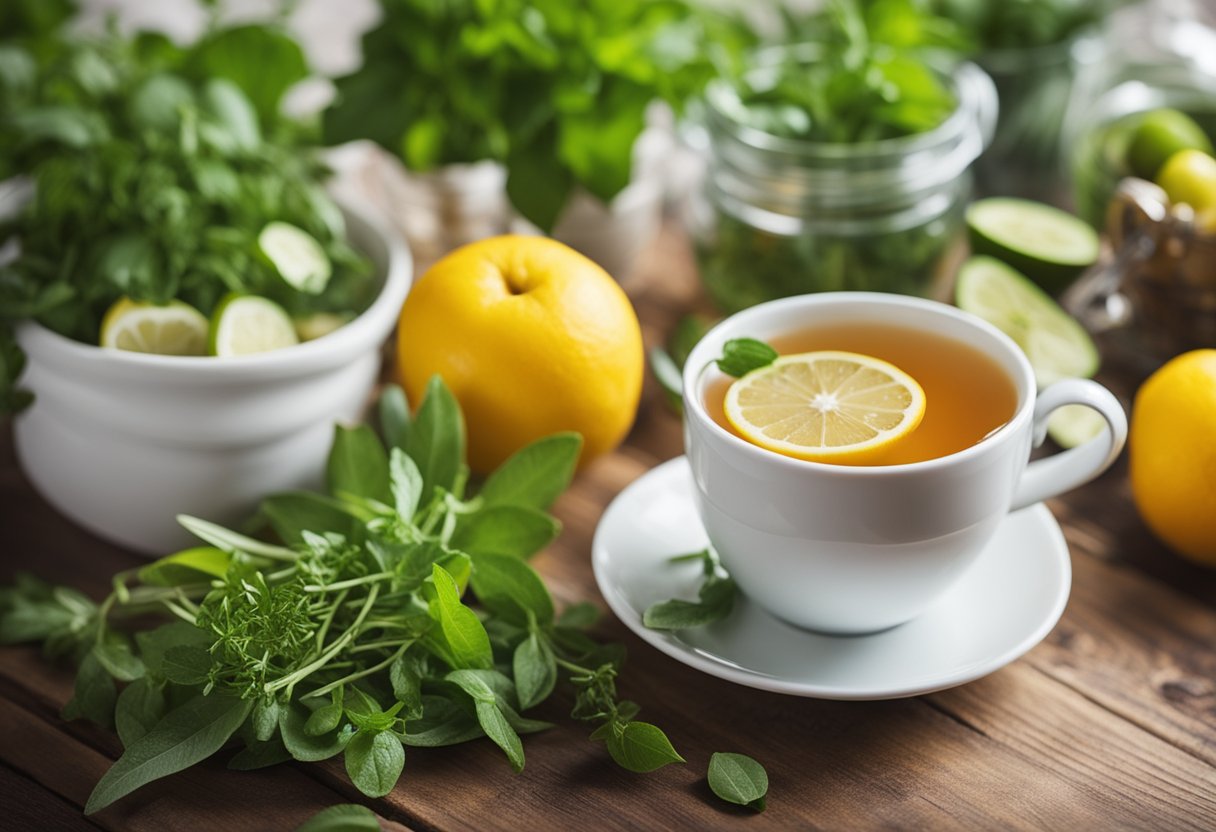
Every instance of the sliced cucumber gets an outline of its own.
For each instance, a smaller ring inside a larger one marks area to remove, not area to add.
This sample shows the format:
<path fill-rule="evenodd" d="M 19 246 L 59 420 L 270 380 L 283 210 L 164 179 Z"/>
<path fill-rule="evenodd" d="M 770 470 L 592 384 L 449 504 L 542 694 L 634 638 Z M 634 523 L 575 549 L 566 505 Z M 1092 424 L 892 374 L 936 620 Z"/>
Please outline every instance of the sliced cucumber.
<path fill-rule="evenodd" d="M 966 214 L 974 254 L 993 256 L 1007 263 L 1053 293 L 1059 293 L 1080 274 L 1082 270 L 1096 261 L 1099 253 L 1099 236 L 1087 223 L 1063 211 L 1047 205 L 1027 200 L 1001 197 L 981 200 L 970 205 Z"/>
<path fill-rule="evenodd" d="M 956 304 L 962 309 L 988 321 L 1011 337 L 1024 351 L 1035 373 L 1037 384 L 1042 387 L 1060 379 L 1092 376 L 1098 368 L 1099 356 L 1097 348 L 1085 329 L 1040 288 L 1008 265 L 987 256 L 977 256 L 965 262 L 959 272 L 956 288 Z"/>
<path fill-rule="evenodd" d="M 323 292 L 332 274 L 332 266 L 320 243 L 305 231 L 291 224 L 276 221 L 266 225 L 258 236 L 258 247 L 284 281 L 300 292 L 316 295 Z"/>

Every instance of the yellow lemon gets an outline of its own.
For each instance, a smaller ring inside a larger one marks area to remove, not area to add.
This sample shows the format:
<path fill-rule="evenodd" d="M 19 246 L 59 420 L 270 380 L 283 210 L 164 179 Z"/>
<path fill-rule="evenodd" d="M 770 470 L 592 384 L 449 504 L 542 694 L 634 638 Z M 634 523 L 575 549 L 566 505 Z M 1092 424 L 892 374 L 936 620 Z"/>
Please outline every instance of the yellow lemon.
<path fill-rule="evenodd" d="M 466 245 L 441 259 L 418 280 L 402 308 L 398 338 L 399 372 L 412 406 L 418 406 L 430 377 L 439 374 L 459 401 L 467 421 L 469 466 L 476 472 L 487 473 L 528 442 L 559 431 L 575 430 L 584 436 L 583 462 L 612 449 L 622 440 L 635 419 L 643 378 L 643 346 L 639 324 L 629 300 L 616 282 L 598 265 L 562 243 L 541 237 L 501 236 Z"/>
<path fill-rule="evenodd" d="M 107 348 L 164 355 L 199 356 L 206 354 L 209 322 L 197 309 L 183 302 L 174 300 L 162 305 L 136 301 L 123 297 L 110 306 L 103 319 L 100 332 L 100 345 Z"/>
<path fill-rule="evenodd" d="M 892 443 L 911 433 L 919 424 L 925 412 L 925 395 L 919 384 L 907 374 L 887 362 L 864 355 L 839 351 L 822 351 L 779 357 L 774 363 L 751 372 L 733 383 L 726 394 L 725 416 L 745 439 L 763 448 L 802 459 L 843 464 L 865 464 Z"/>
<path fill-rule="evenodd" d="M 1138 390 L 1133 408 L 1129 441 L 1130 476 L 1133 496 L 1140 513 L 1153 532 L 1178 553 L 1209 566 L 1216 566 L 1216 349 L 1200 349 L 1176 357 L 1155 372 Z"/>
<path fill-rule="evenodd" d="M 1182 150 L 1171 156 L 1157 175 L 1156 182 L 1166 193 L 1172 202 L 1189 204 L 1198 214 L 1216 208 L 1216 158 L 1199 150 Z"/>

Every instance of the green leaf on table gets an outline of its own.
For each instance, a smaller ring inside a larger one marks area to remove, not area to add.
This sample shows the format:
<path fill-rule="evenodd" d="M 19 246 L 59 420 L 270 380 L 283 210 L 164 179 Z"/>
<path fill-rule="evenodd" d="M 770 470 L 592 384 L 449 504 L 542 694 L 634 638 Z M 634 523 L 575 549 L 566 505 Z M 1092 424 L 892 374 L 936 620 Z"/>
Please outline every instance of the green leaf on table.
<path fill-rule="evenodd" d="M 486 735 L 505 752 L 513 770 L 517 773 L 523 769 L 525 762 L 524 753 L 520 737 L 496 703 L 478 700 L 475 704 L 477 719 Z"/>
<path fill-rule="evenodd" d="M 663 731 L 653 724 L 636 721 L 627 723 L 618 730 L 614 729 L 608 732 L 605 737 L 610 756 L 622 767 L 632 772 L 643 773 L 652 771 L 671 763 L 681 763 L 686 762 L 675 750 Z"/>
<path fill-rule="evenodd" d="M 404 749 L 400 740 L 389 731 L 368 732 L 358 731 L 350 741 L 345 750 L 344 762 L 346 770 L 352 782 L 365 795 L 375 798 L 384 796 L 392 790 L 401 774 L 404 764 Z"/>
<path fill-rule="evenodd" d="M 401 385 L 390 384 L 385 386 L 378 403 L 378 412 L 382 435 L 388 447 L 405 449 L 407 443 L 412 421 L 407 399 Z"/>
<path fill-rule="evenodd" d="M 308 76 L 309 68 L 298 42 L 286 33 L 265 25 L 248 25 L 218 30 L 205 36 L 194 49 L 195 68 L 200 76 L 230 79 L 246 94 L 265 125 L 277 121 L 280 101 L 290 87 Z"/>
<path fill-rule="evenodd" d="M 518 626 L 527 626 L 529 613 L 542 628 L 553 621 L 555 612 L 552 598 L 542 579 L 526 562 L 509 555 L 484 553 L 475 557 L 470 580 L 473 589 L 482 605 L 496 615 Z"/>
<path fill-rule="evenodd" d="M 741 754 L 724 752 L 717 752 L 712 755 L 708 770 L 708 783 L 715 795 L 727 802 L 750 807 L 759 812 L 765 809 L 765 799 L 769 786 L 767 774 L 763 766 L 750 757 Z"/>
<path fill-rule="evenodd" d="M 297 828 L 294 832 L 380 832 L 381 828 L 375 814 L 368 808 L 355 804 L 337 804 L 319 812 Z"/>
<path fill-rule="evenodd" d="M 483 554 L 507 555 L 519 558 L 527 558 L 544 548 L 560 533 L 561 525 L 557 520 L 537 509 L 510 505 L 494 505 L 461 517 L 451 540 L 451 546 L 466 552 L 475 558 Z"/>
<path fill-rule="evenodd" d="M 728 375 L 739 378 L 754 370 L 770 365 L 779 357 L 777 351 L 768 344 L 758 340 L 749 338 L 735 338 L 727 341 L 723 346 L 722 356 L 715 361 L 720 370 Z"/>
<path fill-rule="evenodd" d="M 490 668 L 493 663 L 490 641 L 483 625 L 474 612 L 460 601 L 460 590 L 454 577 L 439 564 L 434 564 L 432 573 L 436 595 L 435 605 L 437 609 L 440 628 L 443 638 L 457 664 L 457 668 Z"/>
<path fill-rule="evenodd" d="M 311 735 L 305 729 L 309 718 L 307 708 L 298 704 L 291 704 L 281 710 L 279 718 L 280 731 L 284 744 L 294 759 L 306 762 L 313 762 L 328 759 L 342 752 L 350 738 L 350 734 L 339 731 L 335 731 L 317 736 Z"/>
<path fill-rule="evenodd" d="M 677 630 L 703 626 L 728 616 L 733 608 L 736 590 L 733 580 L 719 572 L 718 560 L 712 550 L 708 549 L 668 559 L 670 563 L 701 562 L 703 581 L 699 589 L 699 600 L 695 602 L 677 599 L 652 604 L 643 614 L 643 625 L 651 629 L 662 630 Z"/>
<path fill-rule="evenodd" d="M 207 650 L 195 645 L 179 645 L 168 648 L 159 665 L 159 673 L 171 683 L 187 686 L 201 684 L 208 680 L 213 664 L 211 655 Z"/>
<path fill-rule="evenodd" d="M 94 649 L 87 654 L 79 666 L 75 681 L 73 698 L 67 702 L 62 712 L 63 719 L 69 720 L 84 718 L 102 727 L 110 727 L 113 723 L 117 694 L 114 679 L 99 660 Z"/>
<path fill-rule="evenodd" d="M 220 749 L 242 724 L 251 710 L 252 702 L 220 693 L 197 696 L 178 708 L 170 712 L 147 733 L 131 745 L 100 780 L 87 801 L 84 814 L 92 814 L 149 782 L 180 771 L 205 759 Z"/>
<path fill-rule="evenodd" d="M 390 485 L 395 507 L 403 521 L 410 522 L 418 508 L 424 494 L 424 485 L 422 475 L 415 461 L 400 448 L 394 447 L 390 453 Z"/>
<path fill-rule="evenodd" d="M 138 573 L 139 581 L 149 585 L 167 587 L 204 582 L 211 578 L 221 578 L 226 575 L 231 558 L 229 553 L 212 546 L 205 546 L 184 550 L 161 558 L 141 568 Z"/>
<path fill-rule="evenodd" d="M 345 493 L 386 503 L 391 499 L 389 461 L 383 446 L 373 430 L 367 424 L 351 428 L 335 426 L 335 434 L 327 464 L 327 486 L 330 493 L 336 495 Z"/>
<path fill-rule="evenodd" d="M 582 436 L 574 432 L 565 432 L 551 435 L 538 440 L 517 451 L 488 477 L 479 494 L 485 506 L 508 505 L 544 510 L 568 487 L 577 464 L 582 445 Z"/>
<path fill-rule="evenodd" d="M 342 501 L 326 495 L 302 491 L 277 494 L 262 500 L 260 510 L 276 533 L 286 544 L 293 545 L 302 542 L 304 531 L 317 533 L 323 531 L 341 534 L 349 540 L 355 538 L 362 525 Z"/>
<path fill-rule="evenodd" d="M 281 738 L 276 737 L 268 741 L 251 743 L 230 758 L 227 764 L 228 769 L 240 771 L 247 771 L 260 769 L 286 762 L 292 759 L 292 755 L 287 749 Z"/>
<path fill-rule="evenodd" d="M 460 407 L 440 376 L 436 375 L 429 382 L 425 396 L 409 430 L 405 450 L 416 464 L 423 480 L 422 505 L 429 504 L 437 488 L 452 490 L 456 484 L 462 462 L 465 457 L 465 427 Z"/>
<path fill-rule="evenodd" d="M 144 676 L 127 685 L 118 696 L 115 711 L 115 727 L 124 748 L 129 747 L 152 729 L 164 716 L 166 709 L 166 701 L 163 691 Z"/>
<path fill-rule="evenodd" d="M 526 710 L 545 700 L 553 690 L 557 679 L 557 668 L 554 654 L 546 639 L 537 633 L 533 632 L 517 646 L 513 655 L 513 672 L 519 699 L 520 709 Z"/>

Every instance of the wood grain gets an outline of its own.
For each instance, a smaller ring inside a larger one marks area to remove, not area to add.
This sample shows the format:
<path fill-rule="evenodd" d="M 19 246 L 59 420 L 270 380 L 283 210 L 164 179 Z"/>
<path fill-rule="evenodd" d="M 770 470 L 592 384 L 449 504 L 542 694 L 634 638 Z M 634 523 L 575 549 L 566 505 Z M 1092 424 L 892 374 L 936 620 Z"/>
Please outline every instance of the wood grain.
<path fill-rule="evenodd" d="M 601 745 L 587 741 L 587 726 L 568 720 L 569 696 L 561 693 L 535 712 L 559 725 L 526 741 L 527 768 L 514 776 L 500 752 L 485 739 L 450 749 L 408 749 L 405 775 L 390 796 L 374 803 L 388 828 L 492 830 L 601 829 L 1072 829 L 1215 829 L 1216 808 L 1216 575 L 1178 560 L 1151 537 L 1135 515 L 1122 470 L 1116 469 L 1094 484 L 1051 503 L 1072 549 L 1075 587 L 1065 616 L 1047 641 L 1011 666 L 971 685 L 917 699 L 875 703 L 835 703 L 787 697 L 743 688 L 693 671 L 642 643 L 609 615 L 599 624 L 599 635 L 625 643 L 631 656 L 620 682 L 621 694 L 643 705 L 642 717 L 664 727 L 688 763 L 636 776 L 613 766 Z M 77 810 L 119 748 L 113 735 L 56 716 L 70 693 L 70 676 L 25 648 L 0 648 L 0 800 L 7 818 L 43 818 L 42 828 L 93 829 Z M 232 773 L 215 761 L 141 790 L 93 819 L 105 829 L 289 829 L 325 804 L 361 799 L 338 763 L 286 766 L 259 773 Z M 681 453 L 681 424 L 649 379 L 637 423 L 624 447 L 587 467 L 554 507 L 565 528 L 557 542 L 533 561 L 561 603 L 600 599 L 588 562 L 594 530 L 606 505 L 620 490 L 657 463 Z M 32 491 L 19 471 L 6 430 L 0 441 L 0 581 L 21 568 L 101 597 L 112 573 L 140 561 L 69 524 Z M 641 270 L 624 281 L 640 313 L 648 345 L 658 344 L 680 314 L 702 304 L 686 243 L 677 233 L 660 236 Z M 703 777 L 711 752 L 744 752 L 764 762 L 772 781 L 768 811 L 759 816 L 714 800 Z"/>

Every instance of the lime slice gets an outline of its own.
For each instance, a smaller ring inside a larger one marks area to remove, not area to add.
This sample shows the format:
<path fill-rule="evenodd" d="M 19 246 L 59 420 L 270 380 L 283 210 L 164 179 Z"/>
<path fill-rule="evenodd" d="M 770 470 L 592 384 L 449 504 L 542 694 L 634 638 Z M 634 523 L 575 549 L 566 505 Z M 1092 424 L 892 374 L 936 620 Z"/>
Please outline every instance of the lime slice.
<path fill-rule="evenodd" d="M 295 345 L 299 340 L 291 319 L 279 305 L 265 298 L 248 295 L 230 294 L 223 299 L 213 313 L 208 340 L 209 353 L 218 356 L 240 356 L 265 352 Z"/>
<path fill-rule="evenodd" d="M 284 281 L 300 292 L 313 295 L 323 292 L 332 274 L 332 266 L 320 243 L 305 231 L 291 224 L 276 221 L 266 225 L 258 236 L 258 247 Z"/>
<path fill-rule="evenodd" d="M 1051 292 L 1060 292 L 1098 258 L 1100 244 L 1098 235 L 1087 223 L 1063 211 L 1041 203 L 1013 198 L 990 198 L 974 202 L 967 210 L 966 215 L 974 254 L 990 255 L 1011 265 Z"/>
<path fill-rule="evenodd" d="M 991 323 L 1011 337 L 1023 350 L 1034 370 L 1038 386 L 1042 387 L 1060 379 L 1092 376 L 1099 366 L 1099 356 L 1096 346 L 1084 328 L 1043 291 L 1024 276 L 1005 264 L 990 257 L 980 256 L 967 260 L 960 269 L 956 289 L 956 304 L 962 309 Z"/>
<path fill-rule="evenodd" d="M 208 320 L 194 307 L 180 301 L 172 301 L 164 305 L 133 301 L 125 297 L 115 302 L 106 313 L 101 326 L 100 345 L 107 348 L 164 355 L 201 356 L 207 354 Z"/>
<path fill-rule="evenodd" d="M 310 341 L 327 335 L 342 327 L 352 319 L 351 314 L 341 314 L 321 312 L 305 317 L 295 319 L 293 323 L 298 337 L 300 341 Z"/>
<path fill-rule="evenodd" d="M 1131 135 L 1127 150 L 1127 163 L 1133 173 L 1142 178 L 1152 180 L 1158 175 L 1163 165 L 1178 152 L 1185 150 L 1196 150 L 1211 154 L 1213 150 L 1212 143 L 1202 128 L 1186 114 L 1177 110 L 1165 108 L 1145 113 Z"/>
<path fill-rule="evenodd" d="M 1048 433 L 1054 442 L 1062 448 L 1067 449 L 1077 446 L 1098 436 L 1106 425 L 1105 419 L 1096 411 L 1084 405 L 1066 405 L 1053 412 L 1048 421 Z"/>

